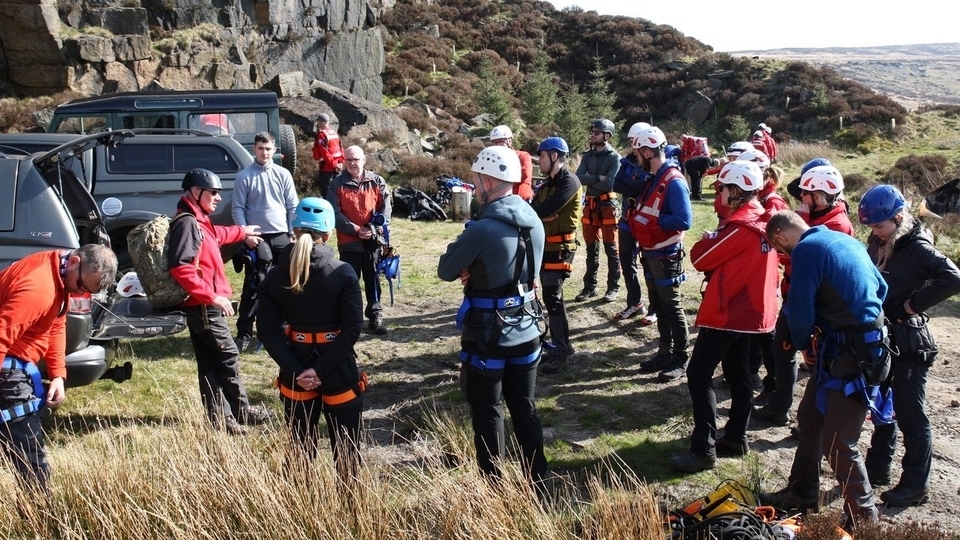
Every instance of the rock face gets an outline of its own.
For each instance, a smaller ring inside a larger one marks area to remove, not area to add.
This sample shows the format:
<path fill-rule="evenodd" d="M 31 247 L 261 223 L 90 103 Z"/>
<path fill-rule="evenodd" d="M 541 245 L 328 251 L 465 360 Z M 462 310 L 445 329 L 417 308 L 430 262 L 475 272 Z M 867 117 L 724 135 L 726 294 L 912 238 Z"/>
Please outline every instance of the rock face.
<path fill-rule="evenodd" d="M 370 101 L 379 102 L 382 96 L 383 40 L 375 21 L 381 12 L 392 5 L 389 1 L 341 0 L 96 0 L 4 0 L 0 5 L 0 76 L 8 90 L 20 95 L 50 94 L 70 89 L 85 94 L 142 89 L 153 82 L 170 89 L 213 88 L 259 88 L 283 74 L 302 72 L 303 81 L 320 80 Z"/>

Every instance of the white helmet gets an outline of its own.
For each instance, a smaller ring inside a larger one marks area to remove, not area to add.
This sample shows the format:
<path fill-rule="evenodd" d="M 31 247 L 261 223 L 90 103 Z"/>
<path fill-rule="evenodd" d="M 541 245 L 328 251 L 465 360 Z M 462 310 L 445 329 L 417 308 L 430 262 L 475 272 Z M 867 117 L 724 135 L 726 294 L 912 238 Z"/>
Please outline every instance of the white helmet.
<path fill-rule="evenodd" d="M 651 127 L 650 124 L 643 122 L 637 122 L 631 126 L 629 130 L 627 135 L 628 139 L 634 139 L 638 136 L 640 132 L 647 129 Z"/>
<path fill-rule="evenodd" d="M 146 296 L 145 292 L 136 272 L 126 272 L 118 282 L 116 288 L 117 292 L 123 297 L 128 298 L 135 296 Z"/>
<path fill-rule="evenodd" d="M 501 146 L 491 146 L 480 151 L 472 166 L 471 170 L 478 173 L 487 175 L 505 182 L 512 183 L 519 183 L 521 180 L 521 167 L 518 155 L 512 149 Z"/>
<path fill-rule="evenodd" d="M 768 134 L 772 132 L 771 128 L 769 127 L 764 123 L 760 123 L 758 126 L 758 128 L 763 130 Z"/>
<path fill-rule="evenodd" d="M 741 153 L 736 159 L 740 161 L 748 161 L 756 163 L 762 170 L 770 166 L 770 160 L 766 154 L 754 148 L 752 148 Z"/>
<path fill-rule="evenodd" d="M 489 135 L 489 138 L 491 141 L 503 139 L 512 139 L 513 135 L 512 131 L 508 126 L 504 125 L 498 125 L 492 129 Z"/>
<path fill-rule="evenodd" d="M 650 126 L 645 129 L 640 130 L 634 140 L 633 148 L 643 148 L 660 149 L 664 147 L 667 141 L 661 129 L 654 126 Z"/>
<path fill-rule="evenodd" d="M 734 160 L 726 164 L 721 170 L 716 180 L 723 184 L 730 184 L 735 185 L 745 192 L 752 192 L 761 188 L 764 182 L 763 178 L 763 174 L 759 166 L 754 161 L 740 160 Z"/>
<path fill-rule="evenodd" d="M 727 148 L 726 153 L 727 156 L 738 155 L 746 151 L 754 148 L 750 142 L 744 141 L 740 141 L 733 143 Z"/>
<path fill-rule="evenodd" d="M 844 185 L 842 176 L 838 169 L 830 165 L 825 165 L 812 168 L 802 175 L 799 187 L 804 191 L 822 191 L 830 195 L 837 195 L 843 190 Z"/>

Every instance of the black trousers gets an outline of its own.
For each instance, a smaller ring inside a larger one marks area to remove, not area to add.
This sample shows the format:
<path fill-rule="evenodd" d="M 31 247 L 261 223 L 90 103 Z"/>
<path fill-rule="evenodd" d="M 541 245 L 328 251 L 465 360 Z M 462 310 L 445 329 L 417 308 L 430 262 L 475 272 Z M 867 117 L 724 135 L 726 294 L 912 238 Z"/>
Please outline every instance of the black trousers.
<path fill-rule="evenodd" d="M 629 230 L 625 230 L 621 227 L 618 237 L 618 251 L 621 270 L 626 289 L 626 302 L 628 307 L 636 304 L 642 300 L 642 291 L 640 280 L 638 258 L 638 246 L 635 238 Z"/>
<path fill-rule="evenodd" d="M 289 426 L 293 447 L 309 460 L 315 460 L 319 443 L 319 421 L 322 415 L 326 423 L 334 462 L 341 479 L 354 476 L 361 462 L 360 447 L 362 422 L 363 396 L 350 403 L 333 408 L 326 406 L 320 398 L 303 401 L 297 401 L 281 396 L 286 420 Z"/>
<path fill-rule="evenodd" d="M 857 446 L 868 407 L 858 397 L 848 397 L 836 390 L 824 390 L 825 412 L 821 412 L 817 406 L 819 369 L 814 367 L 814 372 L 807 384 L 797 410 L 797 420 L 800 434 L 788 482 L 791 493 L 806 498 L 818 497 L 820 493 L 821 464 L 822 458 L 826 457 L 840 485 L 840 491 L 845 500 L 844 513 L 851 517 L 866 516 L 876 512 L 873 492 L 868 480 L 863 458 Z M 856 360 L 846 360 L 847 365 Z"/>
<path fill-rule="evenodd" d="M 658 315 L 657 326 L 659 334 L 658 352 L 664 354 L 673 354 L 686 360 L 689 356 L 686 350 L 689 340 L 689 332 L 685 314 L 681 305 L 680 284 L 678 280 L 683 273 L 683 251 L 671 257 L 643 257 L 642 262 L 645 273 L 645 279 L 651 298 L 651 306 Z M 656 303 L 653 299 L 654 290 L 656 294 Z M 677 284 L 668 284 L 673 279 Z"/>
<path fill-rule="evenodd" d="M 466 367 L 460 371 L 464 381 L 463 386 L 471 411 L 474 439 L 478 462 L 482 473 L 493 476 L 500 476 L 500 463 L 505 455 L 505 438 L 503 406 L 505 402 L 513 423 L 514 433 L 522 454 L 524 468 L 534 482 L 539 481 L 547 471 L 547 464 L 543 451 L 543 439 L 542 426 L 535 407 L 534 398 L 539 360 L 526 365 L 507 365 L 500 376 L 489 376 L 478 373 Z"/>
<path fill-rule="evenodd" d="M 778 413 L 786 414 L 792 409 L 794 389 L 796 385 L 798 376 L 798 367 L 796 351 L 793 347 L 788 321 L 782 308 L 776 323 L 774 339 L 770 349 L 774 360 L 775 384 L 775 390 L 768 402 L 768 406 Z"/>
<path fill-rule="evenodd" d="M 229 415 L 239 419 L 241 412 L 249 406 L 247 392 L 239 374 L 239 352 L 233 339 L 225 317 L 220 309 L 212 306 L 192 306 L 181 309 L 186 315 L 189 333 L 197 361 L 199 385 L 201 398 L 209 420 L 217 426 Z"/>
<path fill-rule="evenodd" d="M 237 338 L 252 338 L 256 312 L 256 290 L 258 283 L 257 276 L 251 274 L 256 269 L 246 269 L 238 310 L 237 329 Z M 271 233 L 262 235 L 263 240 L 268 242 L 274 261 L 279 261 L 281 251 L 291 242 L 287 232 L 281 233 Z"/>
<path fill-rule="evenodd" d="M 748 359 L 752 338 L 751 334 L 701 327 L 687 370 L 687 383 L 693 407 L 694 425 L 690 448 L 697 455 L 715 455 L 715 442 L 717 437 L 716 396 L 713 378 L 717 365 L 721 364 L 723 375 L 730 384 L 731 404 L 728 419 L 724 429 L 724 439 L 733 443 L 746 444 L 746 430 L 752 407 L 752 388 L 749 378 L 750 372 Z"/>
<path fill-rule="evenodd" d="M 18 474 L 19 480 L 24 487 L 46 492 L 50 474 L 50 469 L 45 450 L 43 433 L 39 414 L 35 412 L 4 423 L 0 420 L 0 442 L 7 457 L 12 463 Z M 31 376 L 21 369 L 0 370 L 0 409 L 6 409 L 35 399 Z"/>
<path fill-rule="evenodd" d="M 929 364 L 922 362 L 897 358 L 893 363 L 894 372 L 892 382 L 894 408 L 896 415 L 896 423 L 876 426 L 871 439 L 871 445 L 866 456 L 866 469 L 873 471 L 885 471 L 890 469 L 895 451 L 898 427 L 903 436 L 904 454 L 899 485 L 912 488 L 928 488 L 932 459 L 932 447 L 933 437 L 931 425 L 925 409 L 926 384 Z M 914 351 L 901 350 L 903 357 Z"/>
<path fill-rule="evenodd" d="M 366 300 L 365 317 L 369 319 L 382 311 L 380 302 L 381 294 L 380 280 L 376 272 L 377 254 L 373 252 L 363 251 L 340 251 L 340 259 L 351 265 L 363 284 Z"/>

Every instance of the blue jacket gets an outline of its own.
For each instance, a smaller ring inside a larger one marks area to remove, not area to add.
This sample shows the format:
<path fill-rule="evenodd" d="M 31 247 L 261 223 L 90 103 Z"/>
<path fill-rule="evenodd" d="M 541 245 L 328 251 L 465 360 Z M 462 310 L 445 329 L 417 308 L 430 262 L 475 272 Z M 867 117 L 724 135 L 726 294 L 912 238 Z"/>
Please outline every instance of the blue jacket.
<path fill-rule="evenodd" d="M 627 221 L 627 213 L 631 208 L 630 198 L 636 199 L 643 192 L 652 176 L 641 168 L 634 153 L 631 153 L 620 159 L 620 167 L 614 179 L 612 191 L 621 194 L 621 214 L 619 227 L 629 235 L 630 231 Z"/>
<path fill-rule="evenodd" d="M 846 234 L 830 230 L 822 226 L 816 226 L 804 232 L 791 254 L 793 269 L 786 313 L 794 346 L 798 351 L 808 348 L 815 325 L 825 332 L 851 329 L 872 324 L 883 314 L 882 306 L 888 287 L 868 255 L 864 245 L 854 238 Z"/>

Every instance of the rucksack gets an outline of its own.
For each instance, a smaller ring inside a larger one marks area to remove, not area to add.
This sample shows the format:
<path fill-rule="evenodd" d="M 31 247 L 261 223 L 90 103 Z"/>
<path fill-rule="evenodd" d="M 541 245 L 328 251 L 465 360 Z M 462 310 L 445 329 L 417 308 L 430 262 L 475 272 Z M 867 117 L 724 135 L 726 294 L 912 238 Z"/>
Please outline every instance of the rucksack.
<path fill-rule="evenodd" d="M 147 222 L 134 227 L 127 235 L 128 250 L 138 277 L 151 305 L 155 308 L 168 308 L 176 306 L 185 301 L 189 295 L 172 277 L 168 268 L 169 230 L 172 222 L 190 214 L 181 213 L 172 219 L 165 215 L 161 215 Z"/>
<path fill-rule="evenodd" d="M 695 157 L 704 156 L 711 156 L 707 138 L 698 136 L 681 135 L 681 163 Z"/>

